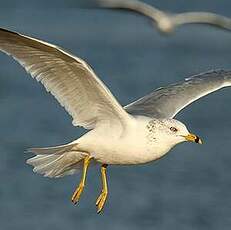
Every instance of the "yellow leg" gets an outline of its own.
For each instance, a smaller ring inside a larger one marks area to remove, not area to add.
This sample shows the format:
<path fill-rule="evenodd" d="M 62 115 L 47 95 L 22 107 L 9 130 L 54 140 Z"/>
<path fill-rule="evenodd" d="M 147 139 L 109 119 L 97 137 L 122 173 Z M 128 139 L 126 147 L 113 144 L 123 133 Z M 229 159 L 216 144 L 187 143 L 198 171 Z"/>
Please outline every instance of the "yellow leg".
<path fill-rule="evenodd" d="M 106 171 L 107 165 L 105 164 L 104 163 L 101 167 L 102 184 L 103 186 L 102 191 L 98 198 L 96 202 L 97 209 L 97 213 L 100 213 L 102 210 L 106 201 L 108 193 L 107 180 Z"/>
<path fill-rule="evenodd" d="M 91 161 L 92 157 L 88 156 L 84 159 L 83 168 L 82 177 L 80 182 L 78 186 L 72 196 L 72 202 L 75 204 L 79 201 L 80 197 L 81 194 L 84 188 L 85 184 L 86 176 L 88 167 L 90 163 L 90 159 Z"/>

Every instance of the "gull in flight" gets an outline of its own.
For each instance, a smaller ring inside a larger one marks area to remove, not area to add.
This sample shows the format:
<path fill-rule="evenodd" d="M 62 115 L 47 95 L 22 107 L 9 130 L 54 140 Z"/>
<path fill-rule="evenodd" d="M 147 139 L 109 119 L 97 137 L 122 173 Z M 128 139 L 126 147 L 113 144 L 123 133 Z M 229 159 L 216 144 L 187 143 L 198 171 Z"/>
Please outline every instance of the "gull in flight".
<path fill-rule="evenodd" d="M 126 106 L 122 107 L 108 89 L 85 61 L 52 44 L 0 28 L 0 50 L 11 56 L 22 65 L 33 78 L 44 85 L 47 91 L 51 93 L 72 117 L 74 126 L 81 126 L 89 130 L 86 134 L 67 144 L 54 147 L 29 149 L 36 155 L 26 161 L 34 167 L 33 171 L 42 174 L 47 177 L 55 178 L 73 174 L 82 170 L 82 178 L 72 197 L 72 202 L 77 203 L 84 188 L 88 169 L 90 162 L 101 165 L 102 189 L 96 203 L 98 213 L 103 209 L 108 193 L 106 170 L 108 165 L 128 165 L 141 164 L 157 160 L 169 152 L 175 145 L 185 141 L 195 142 L 201 144 L 201 139 L 188 131 L 187 127 L 180 121 L 173 119 L 178 112 L 197 99 L 226 86 L 231 86 L 231 72 L 221 71 L 213 71 L 188 78 L 181 82 L 157 89 L 150 94 Z"/>
<path fill-rule="evenodd" d="M 108 8 L 121 9 L 125 10 L 132 11 L 145 16 L 153 20 L 154 23 L 159 30 L 161 32 L 165 34 L 171 34 L 175 29 L 177 27 L 184 24 L 210 24 L 210 25 L 222 28 L 222 29 L 231 30 L 231 20 L 230 18 L 213 13 L 209 12 L 187 12 L 175 14 L 165 12 L 160 10 L 155 7 L 143 2 L 136 0 L 98 0 L 101 7 Z"/>

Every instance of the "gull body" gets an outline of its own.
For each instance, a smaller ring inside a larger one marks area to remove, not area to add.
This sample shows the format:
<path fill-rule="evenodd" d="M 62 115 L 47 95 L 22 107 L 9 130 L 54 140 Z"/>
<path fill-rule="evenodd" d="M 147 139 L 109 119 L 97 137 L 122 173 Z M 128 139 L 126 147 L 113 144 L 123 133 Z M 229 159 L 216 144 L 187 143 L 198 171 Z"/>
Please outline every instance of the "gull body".
<path fill-rule="evenodd" d="M 141 1 L 137 0 L 98 0 L 101 7 L 115 9 L 121 9 L 129 11 L 132 11 L 145 16 L 151 19 L 153 23 L 161 33 L 166 34 L 170 34 L 179 26 L 186 24 L 206 24 L 230 31 L 231 29 L 231 19 L 227 17 L 213 13 L 209 12 L 186 12 L 175 14 L 177 13 L 168 13 L 161 10 L 153 6 Z"/>
<path fill-rule="evenodd" d="M 54 45 L 40 40 L 0 28 L 0 50 L 9 55 L 19 62 L 34 79 L 43 84 L 47 91 L 51 93 L 72 117 L 74 126 L 81 126 L 88 130 L 86 134 L 67 144 L 48 148 L 34 148 L 28 149 L 36 155 L 26 161 L 34 167 L 33 171 L 48 177 L 56 178 L 76 173 L 82 170 L 82 178 L 72 197 L 72 202 L 77 203 L 85 185 L 86 174 L 91 161 L 101 164 L 102 184 L 102 191 L 96 202 L 98 213 L 103 209 L 108 193 L 106 171 L 108 165 L 113 164 L 121 165 L 146 163 L 160 158 L 177 144 L 187 141 L 202 143 L 199 137 L 189 132 L 184 124 L 174 118 L 177 113 L 192 102 L 214 91 L 231 85 L 231 71 L 214 71 L 200 74 L 162 88 L 157 89 L 145 96 L 123 107 L 119 103 L 110 91 L 96 75 L 90 66 L 83 60 Z"/>
<path fill-rule="evenodd" d="M 171 119 L 166 119 L 160 120 L 142 116 L 131 117 L 127 126 L 124 131 L 118 130 L 115 128 L 106 130 L 104 127 L 90 131 L 79 139 L 74 142 L 78 144 L 78 149 L 81 151 L 90 153 L 93 158 L 98 162 L 104 164 L 113 164 L 122 165 L 146 163 L 158 159 L 164 155 L 173 147 L 177 144 L 187 140 L 183 137 L 186 136 L 190 133 L 185 126 L 177 120 Z M 173 126 L 181 127 L 180 132 L 175 137 L 169 129 Z"/>

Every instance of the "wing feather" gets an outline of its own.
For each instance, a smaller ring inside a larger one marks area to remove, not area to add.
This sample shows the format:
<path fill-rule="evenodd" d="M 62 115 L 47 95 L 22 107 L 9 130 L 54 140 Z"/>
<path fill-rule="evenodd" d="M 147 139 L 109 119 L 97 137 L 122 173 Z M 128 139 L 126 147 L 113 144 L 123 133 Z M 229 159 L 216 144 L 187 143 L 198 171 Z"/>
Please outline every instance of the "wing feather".
<path fill-rule="evenodd" d="M 231 86 L 231 71 L 218 70 L 200 74 L 186 79 L 184 81 L 173 84 L 166 87 L 160 88 L 130 104 L 124 107 L 127 112 L 134 115 L 141 115 L 158 118 L 172 118 L 180 111 L 188 105 L 202 97 L 208 94 L 220 89 L 224 87 Z"/>
<path fill-rule="evenodd" d="M 125 125 L 125 121 L 129 116 L 124 110 L 104 84 L 99 79 L 89 65 L 81 59 L 72 55 L 60 48 L 51 44 L 26 36 L 13 32 L 4 29 L 0 29 L 0 50 L 11 56 L 22 65 L 31 76 L 43 84 L 48 92 L 50 92 L 69 113 L 73 118 L 73 124 L 76 126 L 82 126 L 89 129 L 92 129 L 106 121 L 108 123 L 120 123 L 121 125 Z"/>

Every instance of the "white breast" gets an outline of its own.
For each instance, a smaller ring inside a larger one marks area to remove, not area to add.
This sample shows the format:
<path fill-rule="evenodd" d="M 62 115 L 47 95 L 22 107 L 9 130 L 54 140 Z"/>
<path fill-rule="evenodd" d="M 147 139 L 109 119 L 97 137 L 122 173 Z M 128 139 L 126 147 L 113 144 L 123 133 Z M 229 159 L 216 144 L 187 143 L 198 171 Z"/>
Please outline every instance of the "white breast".
<path fill-rule="evenodd" d="M 137 117 L 132 125 L 123 133 L 117 133 L 116 130 L 107 130 L 107 132 L 104 130 L 95 130 L 91 131 L 84 136 L 78 140 L 80 148 L 83 150 L 90 153 L 98 162 L 106 164 L 137 164 L 146 163 L 157 159 L 164 155 L 169 149 L 165 146 L 159 145 L 158 140 L 149 129 L 148 125 L 151 119 L 146 117 Z"/>

